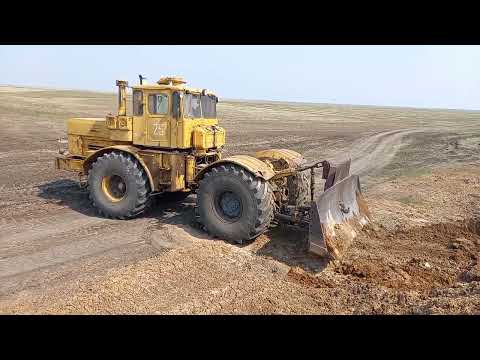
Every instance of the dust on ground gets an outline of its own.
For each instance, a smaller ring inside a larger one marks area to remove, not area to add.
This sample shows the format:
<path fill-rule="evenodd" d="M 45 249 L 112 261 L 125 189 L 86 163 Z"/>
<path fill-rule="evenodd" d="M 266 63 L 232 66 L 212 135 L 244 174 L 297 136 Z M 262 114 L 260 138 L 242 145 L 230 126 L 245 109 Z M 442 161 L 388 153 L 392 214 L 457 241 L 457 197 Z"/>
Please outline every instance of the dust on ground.
<path fill-rule="evenodd" d="M 480 279 L 478 222 L 479 188 L 480 112 L 259 102 L 221 102 L 218 109 L 221 125 L 227 129 L 228 153 L 243 153 L 271 147 L 295 149 L 311 160 L 352 158 L 352 170 L 359 173 L 374 222 L 354 243 L 341 261 L 328 263 L 305 251 L 305 237 L 277 226 L 244 247 L 210 237 L 196 228 L 193 218 L 194 195 L 179 204 L 159 201 L 153 210 L 138 219 L 121 221 L 99 218 L 90 206 L 85 191 L 78 187 L 75 177 L 67 173 L 54 171 L 52 158 L 58 147 L 57 139 L 65 137 L 65 119 L 72 116 L 102 116 L 115 110 L 115 95 L 89 92 L 2 88 L 0 112 L 2 127 L 0 192 L 0 313 L 180 313 L 184 314 L 239 313 L 335 314 L 412 313 L 480 313 Z"/>

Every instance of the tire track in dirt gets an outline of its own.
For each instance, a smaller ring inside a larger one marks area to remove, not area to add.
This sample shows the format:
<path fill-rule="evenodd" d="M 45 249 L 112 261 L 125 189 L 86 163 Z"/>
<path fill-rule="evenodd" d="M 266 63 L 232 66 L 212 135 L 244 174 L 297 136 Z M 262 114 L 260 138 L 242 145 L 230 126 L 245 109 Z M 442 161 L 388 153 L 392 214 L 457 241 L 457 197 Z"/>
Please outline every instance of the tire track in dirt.
<path fill-rule="evenodd" d="M 145 245 L 145 233 L 149 223 L 156 219 L 145 217 L 126 222 L 106 219 L 96 216 L 88 201 L 85 191 L 79 189 L 77 184 L 70 180 L 56 181 L 52 182 L 29 184 L 23 184 L 19 186 L 3 186 L 0 192 L 0 203 L 4 204 L 1 209 L 0 232 L 0 296 L 24 291 L 28 289 L 38 291 L 43 288 L 48 288 L 61 279 L 76 279 L 88 273 L 93 274 L 106 271 L 111 266 L 126 264 L 152 254 L 152 250 Z M 88 268 L 86 272 L 72 270 Z"/>
<path fill-rule="evenodd" d="M 330 149 L 326 152 L 324 147 L 310 150 L 303 154 L 307 158 L 318 160 L 316 154 L 320 153 L 327 154 L 327 158 L 334 163 L 342 162 L 350 158 L 351 162 L 350 173 L 359 175 L 367 181 L 369 177 L 381 174 L 382 169 L 391 163 L 400 150 L 409 143 L 408 138 L 415 134 L 428 132 L 433 130 L 424 128 L 420 129 L 402 129 L 379 132 L 359 139 L 353 142 L 348 148 L 340 149 Z M 320 173 L 316 175 L 320 178 Z"/>
<path fill-rule="evenodd" d="M 63 244 L 50 246 L 43 250 L 10 257 L 4 259 L 0 259 L 0 278 L 7 277 L 38 269 L 47 266 L 51 266 L 94 254 L 120 246 L 136 243 L 143 243 L 143 239 L 139 238 L 135 230 L 128 226 L 124 226 L 122 231 L 103 231 L 100 233 L 94 231 L 83 236 L 75 236 L 72 230 L 64 234 L 67 238 L 68 242 Z M 48 234 L 44 229 L 36 230 L 33 232 L 23 233 L 26 243 L 45 239 L 52 236 L 52 232 L 56 231 L 60 232 L 65 229 L 56 227 L 58 230 L 49 229 Z M 64 227 L 69 225 L 64 223 Z M 83 229 L 79 226 L 78 230 Z"/>
<path fill-rule="evenodd" d="M 32 217 L 28 219 L 22 219 L 21 222 L 17 222 L 10 233 L 6 233 L 0 234 L 0 252 L 3 258 L 10 256 L 12 252 L 17 256 L 44 248 L 62 240 L 71 241 L 67 238 L 73 238 L 77 239 L 83 235 L 88 234 L 95 235 L 95 233 L 106 227 L 111 227 L 116 223 L 112 223 L 108 220 L 100 218 L 96 218 L 65 211 L 57 214 L 49 214 L 45 216 L 38 217 Z"/>
<path fill-rule="evenodd" d="M 395 156 L 402 147 L 408 145 L 408 137 L 416 133 L 429 131 L 425 129 L 404 129 L 381 132 L 359 140 L 353 143 L 351 148 L 347 153 L 352 160 L 351 167 L 351 173 L 367 176 L 377 174 L 393 160 Z M 346 155 L 339 155 L 333 160 L 337 161 Z"/>

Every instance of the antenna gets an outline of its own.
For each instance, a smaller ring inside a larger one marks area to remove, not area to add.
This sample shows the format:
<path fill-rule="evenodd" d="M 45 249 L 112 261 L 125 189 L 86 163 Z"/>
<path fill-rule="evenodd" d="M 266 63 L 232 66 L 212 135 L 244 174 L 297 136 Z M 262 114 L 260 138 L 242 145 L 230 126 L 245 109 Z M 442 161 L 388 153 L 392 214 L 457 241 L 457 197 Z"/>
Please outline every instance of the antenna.
<path fill-rule="evenodd" d="M 143 84 L 143 80 L 146 79 L 147 79 L 147 78 L 141 75 L 141 74 L 137 75 L 139 76 L 140 84 L 141 86 Z"/>

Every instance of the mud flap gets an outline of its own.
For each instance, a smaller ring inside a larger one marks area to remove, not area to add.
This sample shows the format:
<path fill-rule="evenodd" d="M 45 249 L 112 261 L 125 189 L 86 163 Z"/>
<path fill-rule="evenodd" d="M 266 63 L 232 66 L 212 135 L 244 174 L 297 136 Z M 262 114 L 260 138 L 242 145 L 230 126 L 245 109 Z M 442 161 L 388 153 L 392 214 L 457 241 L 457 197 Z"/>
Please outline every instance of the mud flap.
<path fill-rule="evenodd" d="M 319 196 L 312 204 L 310 211 L 309 240 L 309 250 L 312 252 L 321 256 L 339 259 L 348 248 L 363 226 L 370 222 L 370 214 L 366 202 L 361 193 L 360 184 L 358 175 L 352 175 L 336 183 Z"/>

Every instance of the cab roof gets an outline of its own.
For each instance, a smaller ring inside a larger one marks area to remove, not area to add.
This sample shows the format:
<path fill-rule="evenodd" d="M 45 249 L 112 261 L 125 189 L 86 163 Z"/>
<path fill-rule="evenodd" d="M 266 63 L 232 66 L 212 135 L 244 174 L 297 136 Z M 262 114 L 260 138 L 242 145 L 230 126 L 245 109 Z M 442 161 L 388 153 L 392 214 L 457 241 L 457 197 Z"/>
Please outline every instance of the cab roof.
<path fill-rule="evenodd" d="M 143 84 L 138 84 L 130 87 L 133 89 L 138 90 L 173 90 L 182 91 L 188 93 L 200 94 L 204 92 L 208 95 L 215 95 L 214 93 L 206 89 L 202 89 L 190 87 L 185 86 L 186 82 L 183 78 L 179 77 L 163 77 L 155 83 Z"/>

